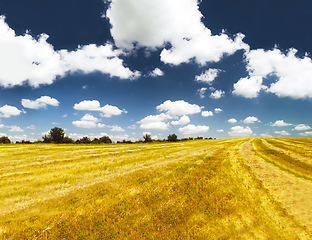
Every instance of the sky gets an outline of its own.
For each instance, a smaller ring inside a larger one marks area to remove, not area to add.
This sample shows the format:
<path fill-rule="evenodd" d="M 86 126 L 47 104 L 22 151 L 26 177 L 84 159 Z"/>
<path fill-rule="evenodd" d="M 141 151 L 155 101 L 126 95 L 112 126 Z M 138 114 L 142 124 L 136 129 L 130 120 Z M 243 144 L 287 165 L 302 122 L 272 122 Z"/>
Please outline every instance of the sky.
<path fill-rule="evenodd" d="M 305 0 L 265 0 L 261 1 L 231 0 L 91 0 L 46 0 L 0 0 L 0 136 L 7 136 L 13 141 L 29 140 L 34 141 L 40 139 L 55 126 L 63 128 L 67 136 L 77 139 L 87 136 L 93 138 L 107 135 L 114 141 L 143 139 L 143 135 L 149 134 L 155 139 L 164 139 L 173 132 L 180 138 L 203 136 L 217 138 L 260 137 L 312 137 L 312 46 L 311 42 L 312 2 Z"/>

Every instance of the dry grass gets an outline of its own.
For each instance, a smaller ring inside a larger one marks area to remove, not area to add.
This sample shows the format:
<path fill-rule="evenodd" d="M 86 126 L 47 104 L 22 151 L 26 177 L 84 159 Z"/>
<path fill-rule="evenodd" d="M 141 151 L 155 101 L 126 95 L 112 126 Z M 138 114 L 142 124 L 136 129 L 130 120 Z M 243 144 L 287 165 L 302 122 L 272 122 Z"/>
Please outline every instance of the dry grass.
<path fill-rule="evenodd" d="M 284 207 L 284 203 L 263 184 L 264 178 L 256 174 L 253 167 L 248 166 L 243 146 L 249 144 L 249 140 L 239 139 L 230 140 L 206 140 L 162 144 L 120 145 L 58 145 L 0 146 L 0 236 L 4 239 L 312 239 L 309 231 L 293 215 L 296 215 Z M 255 156 L 251 149 L 246 149 L 249 155 Z"/>

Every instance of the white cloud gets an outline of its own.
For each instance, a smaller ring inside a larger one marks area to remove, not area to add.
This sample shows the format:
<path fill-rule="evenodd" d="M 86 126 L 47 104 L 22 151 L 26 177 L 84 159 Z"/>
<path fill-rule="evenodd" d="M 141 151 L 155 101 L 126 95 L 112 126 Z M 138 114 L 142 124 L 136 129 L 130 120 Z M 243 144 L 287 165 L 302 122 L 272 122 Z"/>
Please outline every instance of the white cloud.
<path fill-rule="evenodd" d="M 300 124 L 298 125 L 293 129 L 299 131 L 304 131 L 312 129 L 311 128 L 311 127 L 305 124 Z"/>
<path fill-rule="evenodd" d="M 203 87 L 203 88 L 197 90 L 197 93 L 201 99 L 205 97 L 205 93 L 208 89 Z"/>
<path fill-rule="evenodd" d="M 218 129 L 217 132 L 224 132 L 224 130 L 222 129 Z"/>
<path fill-rule="evenodd" d="M 125 131 L 122 127 L 118 126 L 112 126 L 112 129 L 109 131 L 116 132 L 124 132 Z"/>
<path fill-rule="evenodd" d="M 83 121 L 87 121 L 96 122 L 94 123 L 99 122 L 99 119 L 95 117 L 94 116 L 89 114 L 85 114 L 81 119 Z"/>
<path fill-rule="evenodd" d="M 63 77 L 67 74 L 79 71 L 86 73 L 97 71 L 122 78 L 134 78 L 138 76 L 139 72 L 133 72 L 129 69 L 123 66 L 123 61 L 117 57 L 124 53 L 120 50 L 114 50 L 112 45 L 108 44 L 100 46 L 90 45 L 80 47 L 75 51 L 71 51 L 63 50 L 55 51 L 53 46 L 47 42 L 48 34 L 42 34 L 36 39 L 27 32 L 25 34 L 17 36 L 14 30 L 10 28 L 6 22 L 4 16 L 0 16 L 0 64 L 1 68 L 0 75 L 0 85 L 6 87 L 20 86 L 26 83 L 33 87 L 37 87 L 42 84 L 52 84 L 58 76 Z"/>
<path fill-rule="evenodd" d="M 282 131 L 276 131 L 273 133 L 284 136 L 288 136 L 291 135 L 291 134 L 284 130 Z"/>
<path fill-rule="evenodd" d="M 214 116 L 213 112 L 211 111 L 202 111 L 201 116 L 206 117 Z"/>
<path fill-rule="evenodd" d="M 190 123 L 190 118 L 188 116 L 184 115 L 177 121 L 172 121 L 171 124 L 174 125 L 185 125 L 189 123 Z"/>
<path fill-rule="evenodd" d="M 74 51 L 61 50 L 60 53 L 62 61 L 65 69 L 70 72 L 75 72 L 79 71 L 87 74 L 96 71 L 98 71 L 104 74 L 108 74 L 113 77 L 118 77 L 124 79 L 131 79 L 136 78 L 140 76 L 140 72 L 132 72 L 130 69 L 123 66 L 123 61 L 118 57 L 124 53 L 120 50 L 114 50 L 112 45 L 109 44 L 98 46 L 94 44 L 89 45 L 83 46 Z"/>
<path fill-rule="evenodd" d="M 195 104 L 188 104 L 190 103 L 183 101 L 185 100 L 173 101 L 167 100 L 163 104 L 156 106 L 157 110 L 161 111 L 166 112 L 167 115 L 174 116 L 178 116 L 194 114 L 201 112 L 201 107 Z"/>
<path fill-rule="evenodd" d="M 96 100 L 84 100 L 77 104 L 75 104 L 73 108 L 76 110 L 95 111 L 101 112 L 101 116 L 103 117 L 107 117 L 108 118 L 113 116 L 117 116 L 127 112 L 126 110 L 120 110 L 118 107 L 110 105 L 107 104 L 103 107 L 100 106 L 100 102 Z"/>
<path fill-rule="evenodd" d="M 140 128 L 142 129 L 155 130 L 168 130 L 169 124 L 164 122 L 165 120 L 169 119 L 173 118 L 172 117 L 163 113 L 162 113 L 158 115 L 150 115 L 139 121 L 137 122 L 140 124 Z"/>
<path fill-rule="evenodd" d="M 242 96 L 246 98 L 257 98 L 260 91 L 263 87 L 262 84 L 263 80 L 262 77 L 256 76 L 250 76 L 252 77 L 241 78 L 238 82 L 234 84 L 234 89 L 232 93 L 235 95 L 240 96 Z"/>
<path fill-rule="evenodd" d="M 100 111 L 100 102 L 96 100 L 84 100 L 77 104 L 77 103 L 75 104 L 73 108 L 76 110 L 80 110 L 95 111 Z"/>
<path fill-rule="evenodd" d="M 96 128 L 97 126 L 98 121 L 99 123 L 99 119 L 89 114 L 84 115 L 81 119 L 82 120 L 77 121 L 73 121 L 72 124 L 77 127 L 84 128 Z"/>
<path fill-rule="evenodd" d="M 0 108 L 0 117 L 8 118 L 12 116 L 16 116 L 21 115 L 19 114 L 23 111 L 21 111 L 15 107 L 13 106 L 5 105 Z"/>
<path fill-rule="evenodd" d="M 59 106 L 59 101 L 57 99 L 49 97 L 50 96 L 41 96 L 41 97 L 33 101 L 33 100 L 26 99 L 22 99 L 21 102 L 22 103 L 23 107 L 33 109 L 46 108 L 48 104 L 49 105 L 54 106 Z"/>
<path fill-rule="evenodd" d="M 214 109 L 215 113 L 221 113 L 223 110 L 220 108 L 216 108 Z"/>
<path fill-rule="evenodd" d="M 197 134 L 201 134 L 206 132 L 210 129 L 209 128 L 208 126 L 200 126 L 202 125 L 196 126 L 191 124 L 189 125 L 188 125 L 184 127 L 178 129 L 179 131 L 180 132 L 185 135 Z"/>
<path fill-rule="evenodd" d="M 104 107 L 102 107 L 100 111 L 102 112 L 101 116 L 109 118 L 109 117 L 121 115 L 123 112 L 126 113 L 128 113 L 124 110 L 120 110 L 118 107 L 106 104 Z"/>
<path fill-rule="evenodd" d="M 237 122 L 237 120 L 233 118 L 232 118 L 228 120 L 228 123 L 232 123 L 233 124 Z"/>
<path fill-rule="evenodd" d="M 195 79 L 196 81 L 200 82 L 209 83 L 207 84 L 212 84 L 212 83 L 219 74 L 222 71 L 219 69 L 211 69 L 207 70 L 200 75 L 196 76 Z"/>
<path fill-rule="evenodd" d="M 163 76 L 164 74 L 164 73 L 161 69 L 157 68 L 155 68 L 150 74 L 150 76 L 155 77 Z"/>
<path fill-rule="evenodd" d="M 211 61 L 219 61 L 224 54 L 231 54 L 240 49 L 247 49 L 248 47 L 242 40 L 244 36 L 240 33 L 233 40 L 224 33 L 217 35 L 212 35 L 210 30 L 204 26 L 201 21 L 202 15 L 199 10 L 198 4 L 198 0 L 138 0 L 134 1 L 130 0 L 112 0 L 110 6 L 106 14 L 112 26 L 111 33 L 117 46 L 129 50 L 133 49 L 134 44 L 138 47 L 146 47 L 152 49 L 164 47 L 166 43 L 172 44 L 170 49 L 164 48 L 161 53 L 161 60 L 166 63 L 177 64 L 188 62 L 192 59 L 201 64 Z"/>
<path fill-rule="evenodd" d="M 245 129 L 243 126 L 234 126 L 236 127 L 232 127 L 230 132 L 228 132 L 229 135 L 233 137 L 248 137 L 253 134 L 253 132 L 248 125 Z"/>
<path fill-rule="evenodd" d="M 285 120 L 277 120 L 276 122 L 271 124 L 271 126 L 279 127 L 283 127 L 292 125 L 294 124 L 287 123 L 283 121 Z"/>
<path fill-rule="evenodd" d="M 246 124 L 252 124 L 256 122 L 260 122 L 260 121 L 257 117 L 251 116 L 247 117 L 243 122 Z"/>
<path fill-rule="evenodd" d="M 260 137 L 265 138 L 272 138 L 272 135 L 271 135 L 267 133 L 264 133 L 260 134 Z"/>
<path fill-rule="evenodd" d="M 27 129 L 32 130 L 36 129 L 35 125 L 31 125 L 27 127 Z"/>
<path fill-rule="evenodd" d="M 8 131 L 13 132 L 24 132 L 24 130 L 17 126 L 9 126 L 7 127 L 11 129 Z"/>
<path fill-rule="evenodd" d="M 296 99 L 303 98 L 312 98 L 312 87 L 310 80 L 312 77 L 312 61 L 310 57 L 306 56 L 302 58 L 296 56 L 297 50 L 292 48 L 285 54 L 275 47 L 273 50 L 266 51 L 263 49 L 252 50 L 246 54 L 247 69 L 251 77 L 264 78 L 274 75 L 277 79 L 275 79 L 265 87 L 267 91 L 273 93 L 280 97 L 291 97 Z"/>
<path fill-rule="evenodd" d="M 224 96 L 225 92 L 221 90 L 215 90 L 215 91 L 211 93 L 210 98 L 217 99 L 218 99 Z"/>
<path fill-rule="evenodd" d="M 308 131 L 310 132 L 299 133 L 299 135 L 304 136 L 312 136 L 312 131 Z"/>

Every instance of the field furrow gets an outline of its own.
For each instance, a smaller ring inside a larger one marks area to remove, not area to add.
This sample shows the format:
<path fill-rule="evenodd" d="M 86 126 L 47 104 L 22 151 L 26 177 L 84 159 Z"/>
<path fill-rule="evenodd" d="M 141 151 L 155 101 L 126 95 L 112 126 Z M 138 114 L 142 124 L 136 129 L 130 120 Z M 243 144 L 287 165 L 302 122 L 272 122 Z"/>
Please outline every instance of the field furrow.
<path fill-rule="evenodd" d="M 173 143 L 161 143 L 126 145 L 119 144 L 97 145 L 36 145 L 22 146 L 19 152 L 15 145 L 0 146 L 1 161 L 0 184 L 0 236 L 4 239 L 310 239 L 311 235 L 302 219 L 297 220 L 296 214 L 303 215 L 296 202 L 284 202 L 279 200 L 277 195 L 268 190 L 265 179 L 256 173 L 250 164 L 255 157 L 265 163 L 271 165 L 255 155 L 251 148 L 251 139 L 226 139 L 224 140 L 201 140 Z M 294 194 L 302 193 L 294 190 Z"/>

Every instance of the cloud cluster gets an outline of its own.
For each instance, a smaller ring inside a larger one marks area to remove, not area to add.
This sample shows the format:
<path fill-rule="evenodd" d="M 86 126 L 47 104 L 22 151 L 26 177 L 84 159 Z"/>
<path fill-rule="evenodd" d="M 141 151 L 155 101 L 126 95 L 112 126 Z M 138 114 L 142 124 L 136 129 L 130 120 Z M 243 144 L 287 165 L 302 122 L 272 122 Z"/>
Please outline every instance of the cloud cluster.
<path fill-rule="evenodd" d="M 49 105 L 54 106 L 59 106 L 59 102 L 57 99 L 49 97 L 50 96 L 41 96 L 41 97 L 35 100 L 23 99 L 22 98 L 21 102 L 23 106 L 23 107 L 31 109 L 36 109 L 45 108 Z"/>
<path fill-rule="evenodd" d="M 106 104 L 106 105 L 102 107 L 100 106 L 100 102 L 96 100 L 85 100 L 78 103 L 76 103 L 73 108 L 76 110 L 93 111 L 97 111 L 101 113 L 100 115 L 103 117 L 105 117 L 109 118 L 109 117 L 121 115 L 123 113 L 127 113 L 127 111 L 125 110 L 120 110 L 118 107 Z"/>
<path fill-rule="evenodd" d="M 139 72 L 133 72 L 128 68 L 123 65 L 123 61 L 118 57 L 124 53 L 120 50 L 115 50 L 111 44 L 107 44 L 102 46 L 90 45 L 80 47 L 75 51 L 71 51 L 63 50 L 55 51 L 53 46 L 47 42 L 48 35 L 42 34 L 36 39 L 28 33 L 21 35 L 16 35 L 15 31 L 9 27 L 5 20 L 5 16 L 0 16 L 0 64 L 1 68 L 0 75 L 0 85 L 6 87 L 10 87 L 22 85 L 26 83 L 33 87 L 37 87 L 42 84 L 51 84 L 58 76 L 62 77 L 69 73 L 80 71 L 86 73 L 97 71 L 112 76 L 116 76 L 120 78 L 134 78 L 139 76 Z"/>
<path fill-rule="evenodd" d="M 312 61 L 310 57 L 306 56 L 302 58 L 296 56 L 297 50 L 293 48 L 289 49 L 286 54 L 282 52 L 279 49 L 275 48 L 272 50 L 257 49 L 245 53 L 247 65 L 247 69 L 249 76 L 245 78 L 241 78 L 234 86 L 234 94 L 249 98 L 254 98 L 258 96 L 259 92 L 263 89 L 267 92 L 273 93 L 280 97 L 289 97 L 297 99 L 312 98 L 312 86 L 310 80 L 312 77 Z M 268 85 L 263 84 L 264 79 L 270 80 Z"/>
<path fill-rule="evenodd" d="M 168 130 L 170 125 L 167 121 L 171 119 L 179 119 L 171 122 L 172 125 L 184 125 L 190 123 L 190 118 L 186 115 L 190 115 L 200 113 L 202 108 L 195 104 L 191 104 L 183 100 L 174 101 L 168 100 L 163 103 L 157 106 L 156 109 L 162 113 L 155 115 L 150 115 L 141 120 L 137 122 L 140 126 L 141 129 L 154 130 Z"/>
<path fill-rule="evenodd" d="M 201 21 L 202 15 L 199 9 L 197 0 L 138 0 L 134 1 L 130 0 L 112 0 L 106 14 L 112 27 L 111 33 L 117 46 L 123 49 L 131 50 L 136 47 L 146 47 L 152 49 L 163 48 L 160 55 L 163 62 L 176 65 L 194 60 L 201 65 L 213 61 L 218 61 L 226 54 L 232 54 L 240 49 L 248 49 L 248 47 L 242 40 L 244 36 L 238 33 L 234 40 L 224 33 L 217 35 L 212 35 L 210 30 L 204 26 Z M 169 48 L 164 48 L 167 43 L 171 43 Z"/>

